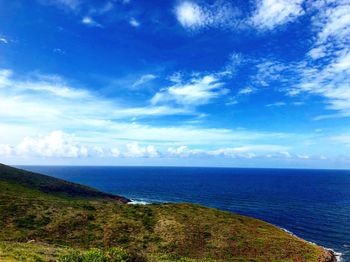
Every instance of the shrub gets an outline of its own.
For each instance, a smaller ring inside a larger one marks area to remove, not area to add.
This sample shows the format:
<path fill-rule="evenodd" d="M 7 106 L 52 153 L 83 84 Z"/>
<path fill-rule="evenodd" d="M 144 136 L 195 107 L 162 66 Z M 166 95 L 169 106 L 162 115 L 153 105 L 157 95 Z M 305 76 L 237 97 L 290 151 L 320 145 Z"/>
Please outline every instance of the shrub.
<path fill-rule="evenodd" d="M 124 262 L 145 261 L 136 255 L 133 255 L 122 249 L 118 248 L 111 248 L 107 250 L 93 249 L 83 252 L 77 251 L 73 251 L 61 257 L 57 262 Z"/>

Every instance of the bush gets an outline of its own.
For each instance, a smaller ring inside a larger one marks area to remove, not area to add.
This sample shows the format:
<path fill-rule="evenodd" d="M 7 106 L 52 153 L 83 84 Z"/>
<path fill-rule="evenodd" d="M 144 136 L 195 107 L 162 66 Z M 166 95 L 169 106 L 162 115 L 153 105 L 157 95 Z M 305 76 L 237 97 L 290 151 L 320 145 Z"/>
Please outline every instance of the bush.
<path fill-rule="evenodd" d="M 83 252 L 77 251 L 73 251 L 61 257 L 58 261 L 59 262 L 127 262 L 142 261 L 141 259 L 134 255 L 132 255 L 126 251 L 122 249 L 118 248 L 112 248 L 104 251 L 99 249 L 91 249 L 87 251 Z"/>

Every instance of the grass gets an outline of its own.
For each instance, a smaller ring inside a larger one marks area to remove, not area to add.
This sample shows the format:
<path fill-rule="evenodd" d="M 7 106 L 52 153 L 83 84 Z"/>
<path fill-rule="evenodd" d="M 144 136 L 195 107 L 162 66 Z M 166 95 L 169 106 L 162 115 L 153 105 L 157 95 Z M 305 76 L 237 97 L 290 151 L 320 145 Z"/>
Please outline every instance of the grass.
<path fill-rule="evenodd" d="M 45 182 L 38 179 L 35 186 L 27 186 L 28 181 L 24 183 L 17 183 L 12 179 L 4 178 L 0 167 L 0 261 L 62 261 L 66 262 L 97 261 L 134 261 L 252 261 L 317 261 L 324 250 L 316 245 L 310 244 L 260 220 L 191 204 L 126 205 L 110 197 L 86 196 L 85 192 L 81 195 L 77 194 L 73 197 L 58 191 L 48 193 L 36 184 Z M 26 176 L 26 172 L 22 171 L 21 176 Z M 29 173 L 31 177 L 37 175 Z"/>

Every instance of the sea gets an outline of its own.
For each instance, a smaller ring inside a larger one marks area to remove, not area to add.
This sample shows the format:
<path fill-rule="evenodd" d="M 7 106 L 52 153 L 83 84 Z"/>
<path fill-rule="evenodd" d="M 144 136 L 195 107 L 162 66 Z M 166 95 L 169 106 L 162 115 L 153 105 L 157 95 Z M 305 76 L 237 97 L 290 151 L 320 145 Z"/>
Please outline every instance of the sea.
<path fill-rule="evenodd" d="M 139 204 L 171 202 L 187 202 L 199 204 L 264 220 L 284 229 L 306 240 L 333 250 L 341 255 L 341 261 L 350 261 L 350 170 L 318 170 L 284 169 L 207 168 L 189 167 L 110 167 L 44 166 L 20 166 L 22 168 L 93 187 L 103 191 L 124 196 Z"/>

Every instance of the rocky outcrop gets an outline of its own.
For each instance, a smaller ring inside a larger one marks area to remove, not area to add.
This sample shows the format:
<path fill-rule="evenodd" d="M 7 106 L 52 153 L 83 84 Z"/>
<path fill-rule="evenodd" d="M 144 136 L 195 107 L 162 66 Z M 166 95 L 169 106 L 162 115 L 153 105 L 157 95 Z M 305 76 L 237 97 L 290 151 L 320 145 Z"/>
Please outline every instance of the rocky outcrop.
<path fill-rule="evenodd" d="M 336 262 L 338 261 L 334 252 L 330 250 L 325 250 L 323 254 L 319 257 L 318 262 Z"/>

